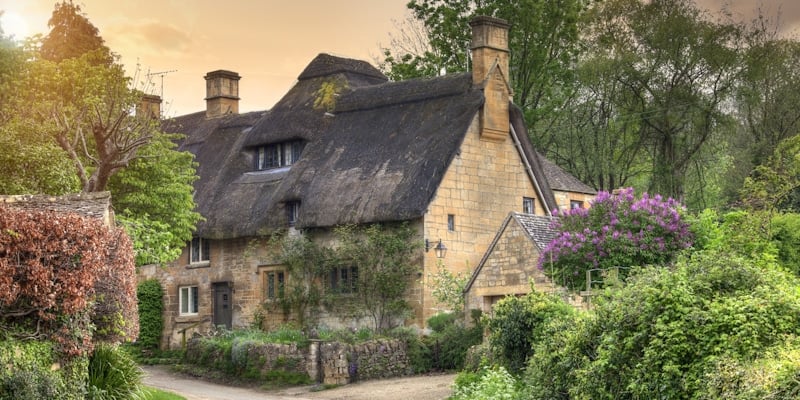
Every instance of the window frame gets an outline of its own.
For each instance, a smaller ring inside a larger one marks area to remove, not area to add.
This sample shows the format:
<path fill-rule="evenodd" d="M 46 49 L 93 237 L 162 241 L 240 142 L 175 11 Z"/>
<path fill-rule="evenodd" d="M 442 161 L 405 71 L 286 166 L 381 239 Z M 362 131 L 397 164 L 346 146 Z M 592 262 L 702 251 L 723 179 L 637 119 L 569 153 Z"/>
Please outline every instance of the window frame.
<path fill-rule="evenodd" d="M 523 201 L 522 206 L 523 211 L 522 212 L 526 214 L 535 214 L 535 199 L 530 197 L 523 197 Z"/>
<path fill-rule="evenodd" d="M 273 143 L 255 147 L 254 168 L 257 171 L 263 171 L 291 166 L 298 161 L 302 152 L 304 145 L 301 140 L 294 140 L 285 142 Z"/>
<path fill-rule="evenodd" d="M 193 237 L 189 244 L 189 264 L 205 264 L 210 263 L 210 240 L 200 237 Z"/>
<path fill-rule="evenodd" d="M 187 285 L 183 286 L 179 286 L 178 290 L 179 304 L 179 316 L 195 316 L 199 314 L 199 304 L 198 300 L 199 296 L 199 287 L 196 285 Z M 183 295 L 185 290 L 186 296 Z"/>
<path fill-rule="evenodd" d="M 264 297 L 266 301 L 275 301 L 283 299 L 285 297 L 286 289 L 286 282 L 287 274 L 285 269 L 271 269 L 263 271 L 264 275 Z"/>
<path fill-rule="evenodd" d="M 455 215 L 453 214 L 447 214 L 447 225 L 448 231 L 453 232 L 455 231 Z"/>
<path fill-rule="evenodd" d="M 580 200 L 574 200 L 570 199 L 570 209 L 583 209 L 584 202 Z"/>
<path fill-rule="evenodd" d="M 334 293 L 345 295 L 350 295 L 358 293 L 359 289 L 358 280 L 359 278 L 358 267 L 353 265 L 348 266 L 332 268 L 328 275 L 327 282 L 327 289 L 332 291 Z"/>

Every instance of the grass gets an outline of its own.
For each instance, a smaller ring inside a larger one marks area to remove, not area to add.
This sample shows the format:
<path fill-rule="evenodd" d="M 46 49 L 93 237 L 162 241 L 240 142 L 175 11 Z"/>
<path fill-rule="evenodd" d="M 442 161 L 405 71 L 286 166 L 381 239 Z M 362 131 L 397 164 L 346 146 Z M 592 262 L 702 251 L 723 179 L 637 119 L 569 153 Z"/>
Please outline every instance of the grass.
<path fill-rule="evenodd" d="M 149 387 L 144 387 L 142 399 L 145 400 L 187 400 L 183 397 L 172 393 L 163 391 L 155 388 Z"/>

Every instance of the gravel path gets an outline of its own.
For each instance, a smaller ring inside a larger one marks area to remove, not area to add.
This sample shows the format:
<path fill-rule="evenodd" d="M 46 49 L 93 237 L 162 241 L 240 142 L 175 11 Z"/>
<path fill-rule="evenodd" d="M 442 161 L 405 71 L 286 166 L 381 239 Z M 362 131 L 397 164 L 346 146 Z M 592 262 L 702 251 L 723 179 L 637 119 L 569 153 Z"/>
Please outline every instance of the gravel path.
<path fill-rule="evenodd" d="M 452 393 L 451 388 L 455 375 L 451 374 L 405 377 L 361 382 L 332 389 L 313 392 L 311 386 L 295 387 L 273 391 L 262 391 L 250 388 L 226 386 L 189 377 L 169 371 L 167 366 L 144 366 L 145 375 L 144 384 L 179 394 L 190 400 L 307 400 L 317 399 L 338 400 L 370 400 L 374 399 L 393 400 L 438 400 L 445 399 Z"/>

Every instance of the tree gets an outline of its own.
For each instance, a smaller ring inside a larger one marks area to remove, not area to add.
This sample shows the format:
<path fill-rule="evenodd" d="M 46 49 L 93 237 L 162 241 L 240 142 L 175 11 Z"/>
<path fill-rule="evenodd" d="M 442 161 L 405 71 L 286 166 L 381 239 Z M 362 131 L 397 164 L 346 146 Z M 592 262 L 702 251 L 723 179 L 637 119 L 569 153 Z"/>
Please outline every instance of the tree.
<path fill-rule="evenodd" d="M 88 19 L 79 6 L 70 0 L 57 3 L 48 24 L 50 31 L 41 43 L 40 52 L 43 59 L 58 63 L 66 59 L 79 57 L 86 53 L 99 50 L 100 56 L 92 61 L 96 63 L 110 65 L 113 61 L 113 57 L 109 48 L 105 46 L 104 41 L 100 36 L 98 30 Z"/>
<path fill-rule="evenodd" d="M 637 120 L 652 161 L 649 191 L 680 199 L 684 197 L 687 175 L 694 166 L 701 151 L 720 134 L 720 128 L 730 123 L 722 106 L 731 98 L 741 71 L 742 30 L 733 24 L 712 22 L 711 16 L 700 10 L 690 0 L 659 0 L 648 2 L 636 0 L 614 0 L 600 3 L 591 9 L 591 21 L 586 39 L 598 44 L 593 49 L 601 49 L 613 63 L 612 68 L 616 73 L 614 78 L 623 85 L 625 103 L 634 106 L 626 111 Z"/>
<path fill-rule="evenodd" d="M 372 319 L 375 330 L 382 330 L 392 327 L 399 318 L 405 317 L 410 308 L 404 298 L 414 272 L 418 270 L 417 261 L 412 256 L 418 246 L 413 239 L 415 235 L 414 230 L 406 224 L 394 226 L 385 226 L 375 224 L 364 227 L 344 226 L 335 228 L 335 234 L 340 243 L 336 250 L 337 263 L 332 268 L 354 267 L 357 272 L 356 286 L 351 291 L 364 313 Z"/>
<path fill-rule="evenodd" d="M 132 161 L 128 167 L 111 177 L 108 187 L 113 196 L 113 202 L 120 223 L 136 240 L 135 245 L 136 261 L 137 265 L 168 262 L 177 258 L 185 245 L 191 238 L 197 222 L 203 218 L 194 210 L 193 189 L 192 183 L 197 179 L 194 158 L 191 153 L 177 151 L 174 141 L 180 135 L 171 135 L 159 133 L 137 152 L 137 158 Z"/>
<path fill-rule="evenodd" d="M 797 195 L 800 190 L 800 135 L 796 135 L 781 142 L 774 151 L 766 164 L 756 167 L 751 176 L 746 179 L 742 191 L 742 196 L 744 203 L 753 209 L 771 211 L 776 210 L 797 210 L 799 204 Z"/>
<path fill-rule="evenodd" d="M 650 196 L 646 193 L 637 199 L 631 187 L 617 193 L 599 192 L 590 209 L 576 209 L 563 212 L 555 223 L 558 234 L 547 246 L 540 256 L 538 266 L 557 283 L 573 290 L 586 289 L 586 272 L 595 269 L 606 271 L 620 268 L 619 277 L 624 279 L 630 267 L 652 265 L 666 265 L 673 261 L 680 251 L 691 246 L 692 238 L 688 224 L 682 220 L 680 203 L 671 198 L 664 200 L 660 195 Z"/>
<path fill-rule="evenodd" d="M 578 18 L 583 9 L 583 0 L 497 0 L 491 1 L 469 0 L 411 0 L 407 6 L 424 27 L 418 28 L 410 22 L 405 32 L 413 32 L 394 42 L 392 48 L 383 49 L 384 60 L 380 65 L 392 79 L 403 79 L 422 76 L 433 76 L 444 70 L 448 72 L 466 71 L 470 69 L 469 49 L 471 38 L 469 21 L 477 15 L 488 15 L 508 20 L 512 26 L 509 36 L 510 58 L 510 80 L 513 86 L 515 102 L 525 111 L 529 124 L 534 125 L 541 119 L 546 117 L 560 105 L 571 78 L 570 64 L 574 62 L 578 49 Z M 419 45 L 419 31 L 427 35 L 428 46 Z"/>

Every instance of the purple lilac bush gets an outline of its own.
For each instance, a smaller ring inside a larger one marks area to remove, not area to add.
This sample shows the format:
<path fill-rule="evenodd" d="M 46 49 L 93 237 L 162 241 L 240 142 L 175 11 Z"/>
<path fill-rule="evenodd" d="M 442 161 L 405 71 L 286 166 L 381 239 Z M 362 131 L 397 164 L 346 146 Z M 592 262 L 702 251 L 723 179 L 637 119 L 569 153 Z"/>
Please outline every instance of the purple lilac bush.
<path fill-rule="evenodd" d="M 609 269 L 621 266 L 620 275 L 623 279 L 629 266 L 666 265 L 674 260 L 678 252 L 693 245 L 688 223 L 683 221 L 681 214 L 683 208 L 678 201 L 671 198 L 665 200 L 659 195 L 651 196 L 644 192 L 639 199 L 635 197 L 633 188 L 624 188 L 613 194 L 601 191 L 592 203 L 591 208 L 557 211 L 558 218 L 552 227 L 559 232 L 555 239 L 549 243 L 540 257 L 538 267 L 556 283 L 574 290 L 580 290 L 586 287 L 586 271 L 590 269 Z"/>

